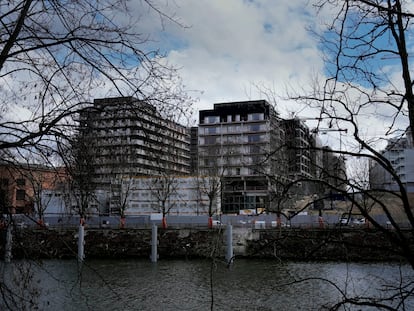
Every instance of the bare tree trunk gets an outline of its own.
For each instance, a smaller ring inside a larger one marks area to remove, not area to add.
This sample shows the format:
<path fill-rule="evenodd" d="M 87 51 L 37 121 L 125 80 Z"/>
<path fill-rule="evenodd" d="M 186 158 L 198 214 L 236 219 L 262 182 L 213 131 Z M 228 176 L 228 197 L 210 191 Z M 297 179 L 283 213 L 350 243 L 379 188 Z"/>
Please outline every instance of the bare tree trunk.
<path fill-rule="evenodd" d="M 125 216 L 121 216 L 120 221 L 120 229 L 124 229 L 125 228 L 126 220 Z"/>
<path fill-rule="evenodd" d="M 167 229 L 168 226 L 166 218 L 166 215 L 163 214 L 162 221 L 162 227 L 163 229 Z"/>

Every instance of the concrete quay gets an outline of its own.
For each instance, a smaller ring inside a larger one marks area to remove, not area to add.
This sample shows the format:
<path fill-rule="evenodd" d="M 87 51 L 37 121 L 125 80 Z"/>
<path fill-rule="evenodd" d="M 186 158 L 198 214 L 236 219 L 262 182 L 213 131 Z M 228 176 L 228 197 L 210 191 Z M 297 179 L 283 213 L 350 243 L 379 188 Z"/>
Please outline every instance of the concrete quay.
<path fill-rule="evenodd" d="M 310 229 L 288 228 L 259 229 L 238 227 L 232 227 L 232 246 L 235 258 L 246 258 L 309 261 L 329 260 L 338 261 L 390 261 L 401 260 L 399 250 L 388 241 L 382 233 L 372 229 L 353 229 L 347 228 L 325 229 Z M 198 258 L 225 257 L 227 248 L 226 241 L 226 225 L 212 229 L 182 228 L 158 229 L 157 241 L 159 260 L 174 258 L 181 258 L 185 259 Z M 151 254 L 151 229 L 85 229 L 85 254 L 86 260 L 94 258 L 149 258 Z M 12 257 L 18 259 L 52 258 L 63 259 L 76 258 L 77 246 L 77 230 L 71 229 L 40 229 L 26 228 L 13 231 Z M 4 257 L 5 233 L 3 229 L 0 253 Z"/>

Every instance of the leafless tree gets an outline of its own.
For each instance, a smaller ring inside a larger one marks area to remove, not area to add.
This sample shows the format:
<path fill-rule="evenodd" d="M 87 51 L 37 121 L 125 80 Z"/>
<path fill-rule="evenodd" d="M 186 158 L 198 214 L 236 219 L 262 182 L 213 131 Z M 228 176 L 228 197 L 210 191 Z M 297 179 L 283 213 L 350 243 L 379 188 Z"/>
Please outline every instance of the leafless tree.
<path fill-rule="evenodd" d="M 87 175 L 85 158 L 74 158 L 73 142 L 77 140 L 73 117 L 95 97 L 114 96 L 134 96 L 140 100 L 153 103 L 172 114 L 172 107 L 183 110 L 188 109 L 187 105 L 180 105 L 188 99 L 175 69 L 167 63 L 157 49 L 146 45 L 150 40 L 150 35 L 144 32 L 137 17 L 141 15 L 130 9 L 131 2 L 124 0 L 106 0 L 97 2 L 88 0 L 72 1 L 54 1 L 13 0 L 0 3 L 0 157 L 12 164 L 27 159 L 45 160 L 49 163 L 55 164 L 63 161 L 72 175 L 79 177 L 71 180 L 73 193 L 77 194 L 79 214 L 85 216 L 91 192 Z M 155 12 L 163 22 L 168 21 L 179 25 L 179 20 L 164 13 L 160 7 L 151 0 L 143 0 L 141 10 Z M 16 309 L 14 305 L 6 308 Z M 8 290 L 3 285 L 1 290 Z"/>
<path fill-rule="evenodd" d="M 36 152 L 50 158 L 54 150 L 54 137 L 60 137 L 70 133 L 71 115 L 97 95 L 96 90 L 101 90 L 100 96 L 110 95 L 132 95 L 144 100 L 159 103 L 167 111 L 169 105 L 176 105 L 185 96 L 175 69 L 168 66 L 156 50 L 146 50 L 145 45 L 149 39 L 149 35 L 139 31 L 139 23 L 130 11 L 128 1 L 120 0 L 107 0 L 98 2 L 86 0 L 73 2 L 21 0 L 2 2 L 0 6 L 0 18 L 2 26 L 0 30 L 0 77 L 1 81 L 0 120 L 0 148 L 3 158 L 20 158 L 30 153 Z M 179 23 L 165 14 L 151 1 L 142 1 L 143 9 L 155 10 L 161 18 L 174 22 Z"/>
<path fill-rule="evenodd" d="M 188 99 L 175 69 L 167 64 L 158 51 L 147 47 L 150 35 L 140 31 L 140 22 L 129 7 L 128 1 L 120 0 L 91 1 L 87 0 L 72 2 L 20 0 L 0 3 L 0 18 L 2 26 L 0 30 L 0 94 L 0 151 L 2 158 L 14 162 L 34 154 L 53 163 L 53 156 L 61 152 L 56 146 L 56 140 L 74 136 L 72 116 L 77 114 L 95 96 L 118 95 L 132 95 L 143 101 L 151 102 L 161 108 L 167 114 L 172 114 L 178 109 L 188 111 L 188 105 L 184 104 Z M 163 13 L 161 9 L 151 1 L 144 0 L 141 9 L 155 12 L 163 20 L 167 20 L 180 26 L 179 21 Z"/>
<path fill-rule="evenodd" d="M 94 149 L 90 148 L 93 143 L 93 141 L 89 139 L 85 140 L 77 135 L 72 138 L 63 140 L 58 143 L 58 149 L 65 167 L 70 177 L 68 181 L 68 185 L 69 199 L 66 203 L 70 205 L 70 209 L 79 215 L 82 224 L 84 222 L 87 215 L 90 210 L 90 206 L 95 198 L 95 189 L 92 177 L 93 168 L 91 164 L 92 159 L 92 155 L 88 152 Z"/>
<path fill-rule="evenodd" d="M 197 176 L 197 188 L 201 195 L 206 195 L 208 198 L 208 205 L 207 212 L 209 217 L 208 224 L 208 228 L 212 228 L 213 225 L 212 218 L 218 212 L 217 207 L 218 209 L 217 202 L 218 198 L 220 198 L 221 194 L 221 189 L 222 176 L 218 175 L 210 175 L 206 176 Z"/>
<path fill-rule="evenodd" d="M 155 207 L 162 215 L 162 225 L 163 229 L 167 229 L 167 224 L 166 217 L 176 206 L 176 202 L 172 198 L 173 195 L 176 194 L 178 185 L 177 178 L 176 176 L 165 173 L 160 174 L 162 175 L 156 176 L 152 178 L 150 187 L 152 195 L 157 202 L 157 206 Z"/>
<path fill-rule="evenodd" d="M 366 183 L 361 183 L 361 178 L 343 178 L 342 182 L 344 186 L 328 184 L 343 194 L 362 194 L 379 204 L 392 223 L 398 227 L 388 207 L 375 195 L 379 192 L 387 192 L 399 202 L 411 226 L 414 220 L 406 188 L 391 162 L 377 149 L 382 147 L 378 142 L 391 137 L 401 137 L 413 123 L 413 95 L 406 38 L 411 30 L 409 20 L 413 15 L 408 12 L 404 2 L 398 1 L 318 1 L 317 6 L 321 12 L 325 10 L 331 12 L 333 17 L 321 39 L 326 53 L 327 70 L 331 73 L 319 87 L 315 85 L 312 94 L 295 97 L 311 106 L 317 108 L 321 122 L 317 126 L 340 129 L 347 128 L 347 133 L 339 132 L 340 144 L 327 152 L 345 158 L 348 163 L 356 159 L 378 164 L 394 177 L 398 191 L 388 191 L 384 188 L 368 189 Z M 364 124 L 369 113 L 376 115 L 385 126 L 384 136 L 373 137 Z M 397 229 L 393 234 L 383 231 L 400 244 L 407 259 L 414 267 L 414 257 L 407 244 L 406 237 Z M 364 210 L 357 199 L 353 201 L 374 226 L 381 230 L 384 228 Z M 390 72 L 380 69 L 385 66 L 391 66 Z M 401 73 L 400 81 L 395 77 Z M 407 139 L 413 140 L 411 135 L 407 135 Z"/>
<path fill-rule="evenodd" d="M 44 227 L 44 215 L 49 205 L 51 200 L 51 196 L 45 196 L 47 190 L 62 190 L 61 187 L 66 181 L 61 170 L 59 173 L 59 168 L 45 167 L 33 167 L 29 164 L 26 171 L 25 176 L 28 180 L 29 186 L 32 190 L 33 194 L 31 200 L 33 200 L 34 206 L 34 211 L 36 214 L 37 222 L 40 227 Z"/>
<path fill-rule="evenodd" d="M 118 194 L 117 192 L 116 197 L 115 201 L 111 199 L 111 203 L 115 204 L 117 210 L 119 210 L 120 220 L 120 227 L 121 229 L 125 228 L 126 214 L 126 210 L 131 206 L 128 206 L 128 198 L 130 194 L 132 189 L 133 179 L 129 178 L 128 179 L 122 180 L 117 180 L 116 182 L 121 184 L 117 187 Z"/>
<path fill-rule="evenodd" d="M 317 77 L 311 91 L 298 92 L 290 97 L 315 110 L 317 119 L 316 132 L 325 128 L 339 130 L 334 134 L 336 141 L 330 150 L 320 146 L 314 146 L 313 151 L 321 151 L 346 161 L 348 169 L 353 167 L 352 163 L 363 161 L 365 165 L 363 174 L 353 172 L 347 176 L 335 174 L 325 168 L 322 175 L 316 175 L 293 180 L 288 187 L 306 181 L 318 183 L 328 190 L 341 195 L 347 200 L 355 211 L 363 215 L 371 227 L 381 232 L 395 245 L 399 247 L 401 254 L 414 269 L 414 256 L 412 244 L 412 230 L 414 223 L 414 217 L 407 186 L 386 152 L 382 150 L 386 141 L 398 143 L 406 140 L 412 149 L 413 141 L 412 131 L 414 124 L 414 100 L 408 39 L 412 32 L 411 20 L 414 16 L 409 10 L 409 3 L 404 1 L 390 1 L 365 0 L 351 1 L 321 0 L 314 3 L 325 22 L 320 32 L 314 31 L 324 51 L 326 78 Z M 343 305 L 372 306 L 387 309 L 393 309 L 386 300 L 378 301 L 371 299 L 353 299 L 347 296 L 343 302 L 332 308 L 333 311 Z M 381 183 L 368 185 L 367 174 L 372 172 L 372 167 L 378 167 L 392 178 L 394 185 L 393 189 Z M 386 216 L 393 230 L 389 230 L 385 224 L 377 219 L 373 213 L 374 209 Z M 337 182 L 333 183 L 331 178 L 335 178 Z"/>
<path fill-rule="evenodd" d="M 0 307 L 4 310 L 30 310 L 37 309 L 40 305 L 39 301 L 42 293 L 37 284 L 39 280 L 33 271 L 33 265 L 35 264 L 25 261 L 23 262 L 14 262 L 8 266 L 1 265 L 0 270 L 2 281 L 0 285 Z"/>

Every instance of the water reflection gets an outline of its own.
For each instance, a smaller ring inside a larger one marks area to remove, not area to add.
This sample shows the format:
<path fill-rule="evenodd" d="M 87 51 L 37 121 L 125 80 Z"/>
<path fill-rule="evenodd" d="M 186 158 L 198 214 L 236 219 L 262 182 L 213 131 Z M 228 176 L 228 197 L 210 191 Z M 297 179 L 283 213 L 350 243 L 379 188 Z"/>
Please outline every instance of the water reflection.
<path fill-rule="evenodd" d="M 391 293 L 391 288 L 384 285 L 413 281 L 413 273 L 409 266 L 402 266 L 395 264 L 295 263 L 283 263 L 265 260 L 237 260 L 231 269 L 227 269 L 226 265 L 218 261 L 205 260 L 177 261 L 159 261 L 156 265 L 146 260 L 99 260 L 87 261 L 80 268 L 76 261 L 48 260 L 40 263 L 30 262 L 14 262 L 8 265 L 2 265 L 3 284 L 14 285 L 22 297 L 29 298 L 38 297 L 32 300 L 43 310 L 212 310 L 243 310 L 318 310 L 325 306 L 332 306 L 343 298 L 342 295 L 353 296 L 372 296 L 383 297 Z M 26 280 L 25 288 L 21 289 L 25 272 L 31 275 L 30 280 Z M 414 309 L 411 300 L 406 303 L 406 309 Z M 26 299 L 27 310 L 33 309 L 34 305 L 29 305 Z M 7 308 L 3 301 L 2 310 Z"/>

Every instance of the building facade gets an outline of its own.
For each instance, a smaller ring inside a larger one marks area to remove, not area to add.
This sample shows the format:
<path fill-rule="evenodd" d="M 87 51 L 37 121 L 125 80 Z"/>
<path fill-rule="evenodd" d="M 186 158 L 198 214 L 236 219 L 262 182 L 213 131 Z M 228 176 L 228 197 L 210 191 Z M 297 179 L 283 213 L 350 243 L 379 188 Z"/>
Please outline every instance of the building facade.
<path fill-rule="evenodd" d="M 205 180 L 201 180 L 196 176 L 179 177 L 173 176 L 163 176 L 159 177 L 137 177 L 124 179 L 122 185 L 122 195 L 126 204 L 125 215 L 147 215 L 153 213 L 163 213 L 162 208 L 171 215 L 179 215 L 183 216 L 194 215 L 208 215 L 209 199 L 207 194 L 204 190 Z M 216 215 L 220 213 L 220 208 L 216 197 L 212 203 L 212 214 Z"/>
<path fill-rule="evenodd" d="M 338 155 L 334 153 L 330 147 L 324 147 L 323 153 L 323 169 L 320 176 L 322 180 L 326 181 L 326 183 L 331 187 L 325 186 L 323 190 L 324 194 L 342 192 L 346 191 L 347 183 L 347 177 L 345 157 L 342 155 Z"/>
<path fill-rule="evenodd" d="M 409 131 L 404 137 L 389 140 L 386 148 L 382 151 L 382 155 L 390 162 L 397 177 L 405 188 L 407 192 L 414 193 L 414 148 L 412 142 L 411 133 Z M 385 169 L 376 162 L 372 162 L 370 166 L 370 185 L 371 189 L 385 189 L 391 191 L 400 191 L 400 190 L 395 178 L 391 175 L 389 171 Z"/>
<path fill-rule="evenodd" d="M 67 186 L 68 176 L 66 172 L 63 168 L 51 168 L 46 166 L 31 164 L 20 164 L 0 163 L 0 205 L 1 213 L 5 214 L 10 213 L 19 213 L 32 214 L 36 212 L 35 207 L 41 211 L 46 208 L 47 203 L 42 195 L 45 190 L 64 190 Z"/>
<path fill-rule="evenodd" d="M 122 178 L 126 176 L 150 176 L 163 174 L 186 175 L 190 174 L 190 134 L 187 128 L 162 116 L 154 106 L 131 97 L 95 99 L 93 105 L 83 110 L 79 117 L 79 136 L 87 150 L 84 151 L 90 168 L 91 179 L 95 189 L 119 192 Z"/>
<path fill-rule="evenodd" d="M 283 126 L 285 133 L 285 140 L 288 176 L 290 180 L 303 180 L 295 184 L 296 185 L 292 189 L 301 194 L 306 195 L 314 194 L 317 191 L 315 183 L 311 181 L 318 174 L 318 165 L 320 168 L 321 161 L 319 161 L 317 141 L 315 135 L 312 134 L 304 121 L 298 118 L 288 119 L 282 121 Z M 307 182 L 304 180 L 310 180 Z"/>
<path fill-rule="evenodd" d="M 190 132 L 190 156 L 191 160 L 190 165 L 191 174 L 193 175 L 197 175 L 198 173 L 198 127 L 191 127 Z"/>
<path fill-rule="evenodd" d="M 264 100 L 214 104 L 213 110 L 203 110 L 199 112 L 198 147 L 198 171 L 200 175 L 212 178 L 220 178 L 222 182 L 221 189 L 221 210 L 225 213 L 237 213 L 248 210 L 259 212 L 271 209 L 276 185 L 275 180 L 286 176 L 286 167 L 284 163 L 284 152 L 282 152 L 284 137 L 284 132 L 277 113 L 271 105 Z"/>

